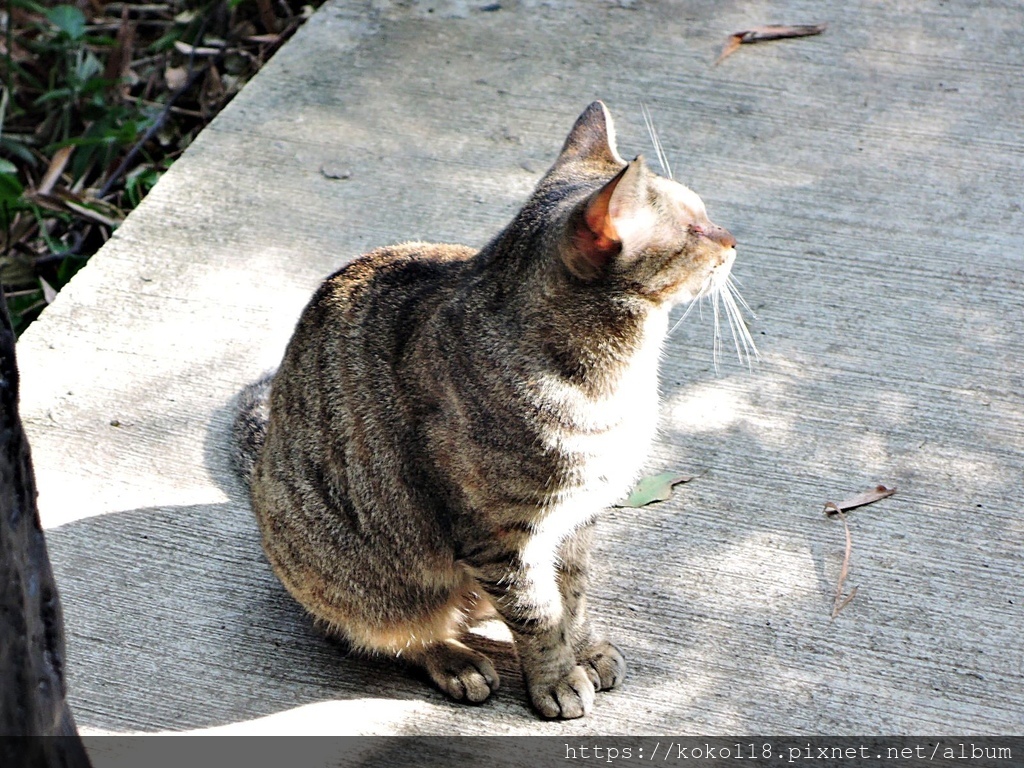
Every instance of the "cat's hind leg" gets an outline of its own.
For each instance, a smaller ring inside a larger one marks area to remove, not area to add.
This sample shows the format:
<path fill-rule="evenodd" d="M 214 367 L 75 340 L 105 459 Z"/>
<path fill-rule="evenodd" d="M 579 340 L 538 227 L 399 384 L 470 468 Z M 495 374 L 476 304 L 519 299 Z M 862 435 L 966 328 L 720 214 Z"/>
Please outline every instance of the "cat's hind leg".
<path fill-rule="evenodd" d="M 350 621 L 338 629 L 359 650 L 395 657 L 423 669 L 437 686 L 454 700 L 480 704 L 499 688 L 500 678 L 488 657 L 470 648 L 458 640 L 469 621 L 487 615 L 490 605 L 467 587 L 456 591 L 449 602 L 414 619 L 407 619 L 384 626 L 375 626 Z"/>
<path fill-rule="evenodd" d="M 451 635 L 429 644 L 410 654 L 410 659 L 423 668 L 437 686 L 455 700 L 473 703 L 481 703 L 500 687 L 500 679 L 493 665 L 487 656 L 472 649 L 456 639 L 467 624 L 485 619 L 495 614 L 494 608 L 488 599 L 468 588 L 463 593 L 460 601 L 451 608 L 445 631 Z"/>
<path fill-rule="evenodd" d="M 490 660 L 484 655 L 453 638 L 434 643 L 407 655 L 410 661 L 422 666 L 437 686 L 455 700 L 479 703 L 484 701 L 499 688 L 500 679 Z"/>

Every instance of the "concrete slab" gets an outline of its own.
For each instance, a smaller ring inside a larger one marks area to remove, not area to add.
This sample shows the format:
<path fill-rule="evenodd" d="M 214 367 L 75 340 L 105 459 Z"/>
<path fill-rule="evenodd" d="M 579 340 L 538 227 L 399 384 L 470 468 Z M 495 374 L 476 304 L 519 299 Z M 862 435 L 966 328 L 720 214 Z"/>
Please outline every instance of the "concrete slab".
<path fill-rule="evenodd" d="M 86 732 L 603 734 L 714 733 L 1021 733 L 1024 729 L 1024 477 L 1024 243 L 1023 54 L 1018 42 L 1024 11 L 1018 2 L 643 2 L 335 2 L 328 3 L 194 144 L 110 242 L 19 342 L 24 418 L 33 443 L 43 518 L 66 612 L 72 706 Z M 578 110 L 599 96 L 613 109 L 623 154 L 651 153 L 639 105 L 649 105 L 675 171 L 741 241 L 735 273 L 758 317 L 751 324 L 763 357 L 752 373 L 727 357 L 713 370 L 710 317 L 691 314 L 672 336 L 663 366 L 663 429 L 649 466 L 703 473 L 661 506 L 610 511 L 601 522 L 594 612 L 631 660 L 630 678 L 584 721 L 544 724 L 530 711 L 508 647 L 491 639 L 506 685 L 482 708 L 460 707 L 390 663 L 349 658 L 317 634 L 265 565 L 243 490 L 229 472 L 229 400 L 242 385 L 276 363 L 301 307 L 320 280 L 345 260 L 376 245 L 415 238 L 481 244 L 507 221 L 556 153 Z M 850 514 L 853 600 L 833 622 L 829 614 L 844 552 L 843 526 L 822 516 L 822 504 L 881 483 L 898 487 L 896 496 Z M 716 68 L 711 66 L 726 34 L 760 23 L 830 23 L 823 37 L 744 47 Z"/>

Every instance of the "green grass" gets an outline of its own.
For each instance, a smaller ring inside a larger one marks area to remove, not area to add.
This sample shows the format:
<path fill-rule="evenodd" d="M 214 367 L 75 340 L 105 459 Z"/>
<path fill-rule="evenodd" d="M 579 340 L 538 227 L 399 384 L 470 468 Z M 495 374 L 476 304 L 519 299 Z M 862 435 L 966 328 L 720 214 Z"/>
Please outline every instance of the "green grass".
<path fill-rule="evenodd" d="M 294 0 L 210 0 L 206 2 L 80 3 L 38 3 L 31 0 L 0 0 L 0 281 L 19 335 L 96 251 L 202 129 L 323 0 L 308 5 Z"/>

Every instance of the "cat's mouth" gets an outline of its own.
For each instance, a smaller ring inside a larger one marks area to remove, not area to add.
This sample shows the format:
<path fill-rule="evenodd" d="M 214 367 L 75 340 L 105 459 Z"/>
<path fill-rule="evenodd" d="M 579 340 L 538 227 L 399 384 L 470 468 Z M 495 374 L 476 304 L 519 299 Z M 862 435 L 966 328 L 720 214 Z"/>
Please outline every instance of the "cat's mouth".
<path fill-rule="evenodd" d="M 719 264 L 713 270 L 713 272 L 723 272 L 727 278 L 731 271 L 731 269 L 736 257 L 735 241 L 730 234 L 733 244 L 724 249 L 719 256 Z"/>

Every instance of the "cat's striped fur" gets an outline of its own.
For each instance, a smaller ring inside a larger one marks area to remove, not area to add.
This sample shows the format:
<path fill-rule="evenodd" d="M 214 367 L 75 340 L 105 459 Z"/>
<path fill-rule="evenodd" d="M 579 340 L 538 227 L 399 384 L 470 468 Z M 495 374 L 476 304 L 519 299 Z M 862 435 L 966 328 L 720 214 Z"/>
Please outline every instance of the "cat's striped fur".
<path fill-rule="evenodd" d="M 235 428 L 240 468 L 247 477 L 267 556 L 284 585 L 311 614 L 358 649 L 401 656 L 422 665 L 438 685 L 454 698 L 480 702 L 499 686 L 491 661 L 458 641 L 468 620 L 495 609 L 514 637 L 532 704 L 545 717 L 580 717 L 592 707 L 595 691 L 618 686 L 627 668 L 619 649 L 595 634 L 587 617 L 586 588 L 594 516 L 628 492 L 648 451 L 656 425 L 658 361 L 671 305 L 697 297 L 715 276 L 726 276 L 734 256 L 732 236 L 709 221 L 699 198 L 691 190 L 651 172 L 640 157 L 627 164 L 618 156 L 608 110 L 597 101 L 581 114 L 556 161 L 515 219 L 479 252 L 463 246 L 411 243 L 372 251 L 342 268 L 321 286 L 303 313 L 277 373 L 249 389 Z"/>

